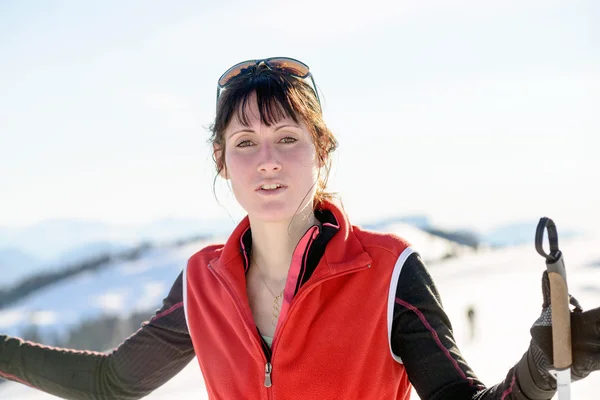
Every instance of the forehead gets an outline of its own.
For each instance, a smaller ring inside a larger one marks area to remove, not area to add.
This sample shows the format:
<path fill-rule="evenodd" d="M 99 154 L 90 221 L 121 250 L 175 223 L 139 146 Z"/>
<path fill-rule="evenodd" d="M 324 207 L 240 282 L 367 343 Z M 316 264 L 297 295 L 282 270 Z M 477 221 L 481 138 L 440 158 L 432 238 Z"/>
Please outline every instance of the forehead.
<path fill-rule="evenodd" d="M 263 125 L 268 127 L 282 125 L 280 124 L 295 125 L 304 128 L 305 126 L 301 117 L 297 116 L 292 109 L 280 103 L 274 99 L 260 99 L 260 105 L 255 93 L 246 98 L 242 99 L 236 109 L 232 114 L 229 122 L 226 131 L 230 131 L 233 129 L 248 128 L 252 128 Z"/>

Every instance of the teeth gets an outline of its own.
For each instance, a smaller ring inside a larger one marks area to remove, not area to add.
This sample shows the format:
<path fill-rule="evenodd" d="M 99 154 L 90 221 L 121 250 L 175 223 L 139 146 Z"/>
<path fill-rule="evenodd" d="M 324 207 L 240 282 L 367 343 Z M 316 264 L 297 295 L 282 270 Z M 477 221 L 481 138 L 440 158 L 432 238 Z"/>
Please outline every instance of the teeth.
<path fill-rule="evenodd" d="M 281 185 L 279 184 L 271 184 L 269 185 L 262 185 L 260 189 L 271 190 L 281 187 Z"/>

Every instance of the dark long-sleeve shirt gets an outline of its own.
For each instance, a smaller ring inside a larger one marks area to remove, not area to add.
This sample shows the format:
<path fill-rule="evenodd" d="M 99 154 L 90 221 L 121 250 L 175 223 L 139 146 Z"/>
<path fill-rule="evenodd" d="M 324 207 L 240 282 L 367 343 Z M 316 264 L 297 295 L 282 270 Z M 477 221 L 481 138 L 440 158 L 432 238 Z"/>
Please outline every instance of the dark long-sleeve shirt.
<path fill-rule="evenodd" d="M 47 347 L 6 336 L 0 336 L 0 375 L 10 380 L 20 382 L 66 399 L 138 399 L 150 393 L 181 371 L 194 358 L 194 350 L 184 317 L 182 279 L 180 275 L 154 317 L 113 351 L 107 354 Z M 527 354 L 508 372 L 504 381 L 486 389 L 463 358 L 455 342 L 450 321 L 444 311 L 436 286 L 419 256 L 415 253 L 409 257 L 403 268 L 398 281 L 392 328 L 392 350 L 404 363 L 409 378 L 422 400 L 455 399 L 489 400 L 494 399 L 512 400 L 537 399 L 550 399 L 553 393 L 539 391 L 533 383 L 539 377 L 536 370 L 529 367 Z M 382 349 L 382 356 L 391 357 L 389 353 Z"/>

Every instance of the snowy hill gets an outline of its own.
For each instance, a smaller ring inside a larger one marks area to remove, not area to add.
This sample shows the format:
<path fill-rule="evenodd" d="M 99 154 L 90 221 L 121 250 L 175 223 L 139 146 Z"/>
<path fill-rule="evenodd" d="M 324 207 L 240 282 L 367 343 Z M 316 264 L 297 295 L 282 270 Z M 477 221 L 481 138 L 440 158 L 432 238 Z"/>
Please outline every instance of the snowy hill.
<path fill-rule="evenodd" d="M 36 273 L 51 271 L 65 264 L 75 262 L 104 253 L 112 253 L 132 247 L 144 241 L 157 242 L 172 240 L 193 235 L 222 235 L 230 231 L 234 226 L 233 221 L 187 218 L 164 218 L 146 224 L 130 225 L 107 224 L 95 221 L 67 220 L 47 220 L 31 226 L 18 229 L 0 228 L 0 272 L 4 277 L 0 287 L 9 286 Z M 455 243 L 471 245 L 476 242 L 481 246 L 501 247 L 517 245 L 530 242 L 531 233 L 536 227 L 532 221 L 499 226 L 484 232 L 478 233 L 465 230 L 443 230 L 436 226 L 426 215 L 409 215 L 399 217 L 390 217 L 360 225 L 367 229 L 395 232 L 407 238 L 419 248 L 436 249 L 431 255 L 423 255 L 428 260 L 438 259 L 440 255 L 453 256 L 466 250 L 466 247 Z M 562 238 L 573 236 L 575 231 L 560 231 Z"/>
<path fill-rule="evenodd" d="M 540 277 L 545 267 L 543 259 L 535 252 L 533 244 L 503 249 L 458 252 L 456 257 L 434 262 L 435 257 L 446 253 L 450 244 L 439 241 L 409 225 L 395 224 L 385 228 L 408 239 L 425 258 L 430 259 L 430 270 L 439 287 L 445 307 L 453 323 L 457 341 L 465 357 L 482 380 L 489 385 L 499 382 L 527 348 L 529 340 L 529 327 L 538 316 L 541 302 Z M 27 323 L 23 316 L 39 321 L 46 329 L 63 329 L 83 318 L 104 313 L 128 313 L 149 307 L 157 307 L 189 256 L 208 242 L 195 242 L 177 249 L 157 248 L 134 263 L 117 263 L 97 274 L 77 277 L 70 281 L 44 290 L 0 313 L 0 331 L 11 334 Z M 577 297 L 585 308 L 600 306 L 600 252 L 597 239 L 580 237 L 561 241 L 569 276 L 570 291 Z M 150 395 L 147 399 L 206 399 L 198 364 L 195 360 L 176 377 Z M 0 386 L 0 398 L 26 400 L 48 399 L 53 397 L 19 384 L 8 383 Z M 595 390 L 600 383 L 600 372 L 573 386 L 573 398 L 580 400 L 597 399 Z M 474 304 L 480 319 L 476 339 L 471 341 L 467 330 L 465 307 Z"/>
<path fill-rule="evenodd" d="M 135 244 L 144 241 L 160 241 L 200 234 L 222 234 L 231 230 L 233 226 L 232 221 L 192 218 L 165 218 L 143 224 L 112 224 L 95 221 L 72 220 L 66 219 L 48 220 L 26 227 L 9 229 L 0 227 L 0 244 L 4 247 L 12 247 L 31 254 L 48 263 L 60 262 L 60 257 L 74 249 L 79 248 L 95 243 L 113 244 L 118 246 Z"/>
<path fill-rule="evenodd" d="M 480 234 L 481 241 L 486 244 L 493 247 L 502 247 L 513 246 L 531 242 L 531 232 L 534 232 L 537 226 L 538 221 L 532 221 L 534 220 L 522 222 L 502 225 L 489 230 Z M 564 226 L 561 223 L 560 237 L 564 239 L 573 237 L 584 234 Z"/>
<path fill-rule="evenodd" d="M 0 273 L 2 276 L 2 282 L 0 283 L 0 287 L 9 286 L 13 284 L 24 277 L 36 272 L 42 267 L 43 261 L 34 255 L 19 248 L 13 247 L 0 248 Z"/>
<path fill-rule="evenodd" d="M 64 333 L 82 320 L 108 315 L 115 315 L 126 317 L 133 313 L 160 307 L 162 299 L 167 293 L 175 279 L 193 253 L 210 243 L 222 243 L 225 238 L 213 238 L 195 241 L 180 247 L 160 246 L 153 248 L 136 261 L 125 261 L 113 263 L 95 273 L 85 273 L 39 290 L 12 305 L 8 308 L 0 311 L 0 331 L 10 335 L 19 336 L 24 329 L 33 324 L 37 325 L 41 334 L 52 332 Z M 431 263 L 444 259 L 450 254 L 460 254 L 472 251 L 468 248 L 424 232 L 410 225 L 397 223 L 381 228 L 405 238 L 409 238 L 413 246 L 419 249 L 424 260 Z"/>
<path fill-rule="evenodd" d="M 120 225 L 110 224 L 94 221 L 68 220 L 47 220 L 31 226 L 16 229 L 0 228 L 0 273 L 3 277 L 0 287 L 7 287 L 38 273 L 53 271 L 63 265 L 77 262 L 106 253 L 114 253 L 136 246 L 145 241 L 156 242 L 170 241 L 183 237 L 229 232 L 233 226 L 232 221 L 186 218 L 165 218 L 144 224 Z"/>
<path fill-rule="evenodd" d="M 158 247 L 151 249 L 138 260 L 131 262 L 115 262 L 95 273 L 85 273 L 37 291 L 24 299 L 15 303 L 9 308 L 0 311 L 0 331 L 17 336 L 26 327 L 33 323 L 39 326 L 41 333 L 54 331 L 61 333 L 85 319 L 96 318 L 102 315 L 115 315 L 126 317 L 134 312 L 157 308 L 191 255 L 209 242 L 198 241 L 178 248 Z"/>
<path fill-rule="evenodd" d="M 440 261 L 444 259 L 474 252 L 472 248 L 427 232 L 409 223 L 397 222 L 391 222 L 386 224 L 381 224 L 376 227 L 378 231 L 393 233 L 407 240 L 413 247 L 417 249 L 425 262 L 429 264 Z"/>

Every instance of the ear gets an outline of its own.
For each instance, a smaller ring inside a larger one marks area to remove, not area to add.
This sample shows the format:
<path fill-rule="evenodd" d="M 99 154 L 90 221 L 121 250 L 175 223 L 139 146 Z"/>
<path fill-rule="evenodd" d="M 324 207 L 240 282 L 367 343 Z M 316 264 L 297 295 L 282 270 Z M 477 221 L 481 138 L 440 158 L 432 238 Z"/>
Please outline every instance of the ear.
<path fill-rule="evenodd" d="M 220 171 L 219 174 L 223 179 L 228 180 L 228 176 L 226 168 L 226 165 L 221 161 L 221 157 L 224 150 L 220 145 L 214 144 L 213 145 L 213 160 L 215 161 L 216 165 L 218 171 Z"/>

